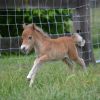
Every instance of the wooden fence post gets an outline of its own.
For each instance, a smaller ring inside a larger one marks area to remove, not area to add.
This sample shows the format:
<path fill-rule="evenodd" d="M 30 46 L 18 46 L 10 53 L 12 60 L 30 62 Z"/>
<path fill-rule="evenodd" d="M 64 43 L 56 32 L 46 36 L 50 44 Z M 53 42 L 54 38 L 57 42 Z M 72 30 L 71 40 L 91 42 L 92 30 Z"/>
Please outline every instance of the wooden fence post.
<path fill-rule="evenodd" d="M 77 24 L 81 27 L 78 27 L 79 29 L 78 30 L 82 31 L 81 32 L 81 36 L 82 35 L 86 42 L 85 46 L 82 48 L 83 54 L 82 53 L 83 59 L 84 59 L 86 64 L 87 64 L 88 66 L 89 62 L 94 62 L 95 64 L 95 61 L 93 53 L 92 43 L 91 36 L 90 21 L 90 11 L 89 0 L 77 0 L 77 3 L 76 14 L 78 14 L 79 18 L 78 17 L 79 21 L 78 20 L 79 24 Z M 76 32 L 77 30 L 77 28 L 77 27 L 76 28 Z M 77 26 L 76 24 L 75 27 L 76 26 Z"/>

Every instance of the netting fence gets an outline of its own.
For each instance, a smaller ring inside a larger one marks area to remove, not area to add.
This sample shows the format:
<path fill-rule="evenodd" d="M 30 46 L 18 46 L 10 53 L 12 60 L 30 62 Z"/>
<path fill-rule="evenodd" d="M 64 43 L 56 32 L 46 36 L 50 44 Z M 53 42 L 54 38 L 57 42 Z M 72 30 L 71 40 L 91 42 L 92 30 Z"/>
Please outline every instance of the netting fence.
<path fill-rule="evenodd" d="M 100 63 L 100 27 L 99 29 L 100 25 L 100 19 L 99 21 L 100 13 L 99 15 L 100 6 L 100 1 L 98 0 L 91 0 L 91 16 L 90 14 L 91 18 L 91 27 L 92 35 L 91 33 L 92 39 L 92 43 L 94 50 L 94 55 L 97 63 Z"/>
<path fill-rule="evenodd" d="M 21 43 L 20 38 L 22 31 L 22 24 L 24 23 L 28 24 L 29 23 L 35 23 L 39 26 L 51 36 L 56 37 L 62 36 L 69 35 L 74 32 L 78 31 L 80 35 L 82 35 L 86 40 L 86 45 L 84 48 L 80 48 L 80 53 L 86 61 L 92 61 L 95 57 L 96 61 L 96 62 L 100 62 L 100 37 L 99 30 L 100 32 L 99 25 L 100 22 L 99 17 L 99 0 L 72 0 L 74 1 L 68 0 L 23 0 L 3 0 L 5 1 L 0 1 L 0 26 L 0 55 L 1 57 L 3 53 L 8 52 L 7 54 L 11 55 L 13 52 L 17 52 L 16 54 L 20 56 L 21 55 L 20 48 Z"/>

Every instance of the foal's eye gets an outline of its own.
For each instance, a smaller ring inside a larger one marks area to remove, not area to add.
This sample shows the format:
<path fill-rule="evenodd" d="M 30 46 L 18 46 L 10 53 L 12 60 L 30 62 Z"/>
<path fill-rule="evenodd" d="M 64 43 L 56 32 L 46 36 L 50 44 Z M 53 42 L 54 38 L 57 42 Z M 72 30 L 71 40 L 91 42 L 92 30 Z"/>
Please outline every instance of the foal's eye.
<path fill-rule="evenodd" d="M 28 37 L 31 41 L 32 37 L 31 36 Z"/>

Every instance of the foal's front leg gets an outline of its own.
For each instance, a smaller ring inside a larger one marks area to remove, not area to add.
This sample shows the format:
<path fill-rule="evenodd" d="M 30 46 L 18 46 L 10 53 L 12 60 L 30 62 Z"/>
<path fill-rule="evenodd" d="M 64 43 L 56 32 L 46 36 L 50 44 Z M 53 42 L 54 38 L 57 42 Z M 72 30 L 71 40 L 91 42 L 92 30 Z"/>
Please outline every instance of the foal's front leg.
<path fill-rule="evenodd" d="M 30 84 L 29 87 L 31 87 L 33 82 L 34 82 L 35 74 L 36 76 L 37 71 L 43 62 L 47 61 L 48 58 L 47 55 L 43 55 L 45 56 L 42 56 L 38 58 L 34 61 L 34 64 L 27 77 L 28 80 L 30 80 Z"/>
<path fill-rule="evenodd" d="M 39 64 L 38 59 L 35 59 L 34 63 L 32 68 L 27 76 L 27 79 L 30 80 L 31 80 L 33 73 L 35 73 L 35 71 L 37 67 L 38 65 L 39 67 Z"/>

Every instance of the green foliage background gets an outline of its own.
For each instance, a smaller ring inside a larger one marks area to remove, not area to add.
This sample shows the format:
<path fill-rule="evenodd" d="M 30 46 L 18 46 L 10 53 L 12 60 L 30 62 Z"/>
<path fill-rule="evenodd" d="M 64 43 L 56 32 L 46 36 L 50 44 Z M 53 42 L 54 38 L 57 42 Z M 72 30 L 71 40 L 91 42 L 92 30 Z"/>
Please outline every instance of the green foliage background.
<path fill-rule="evenodd" d="M 0 29 L 1 27 L 0 32 L 0 34 L 4 37 L 12 36 L 16 36 L 21 35 L 22 29 L 22 24 L 24 23 L 28 23 L 26 24 L 34 22 L 35 23 L 42 28 L 43 28 L 43 30 L 49 33 L 54 34 L 60 34 L 66 32 L 66 33 L 70 32 L 70 25 L 69 21 L 71 20 L 72 10 L 66 9 L 54 9 L 56 10 L 52 9 L 32 9 L 29 8 L 25 9 L 19 9 L 13 10 L 15 9 L 9 9 L 8 11 L 4 10 L 0 10 L 0 25 L 1 23 Z M 64 25 L 64 29 L 63 27 Z"/>

